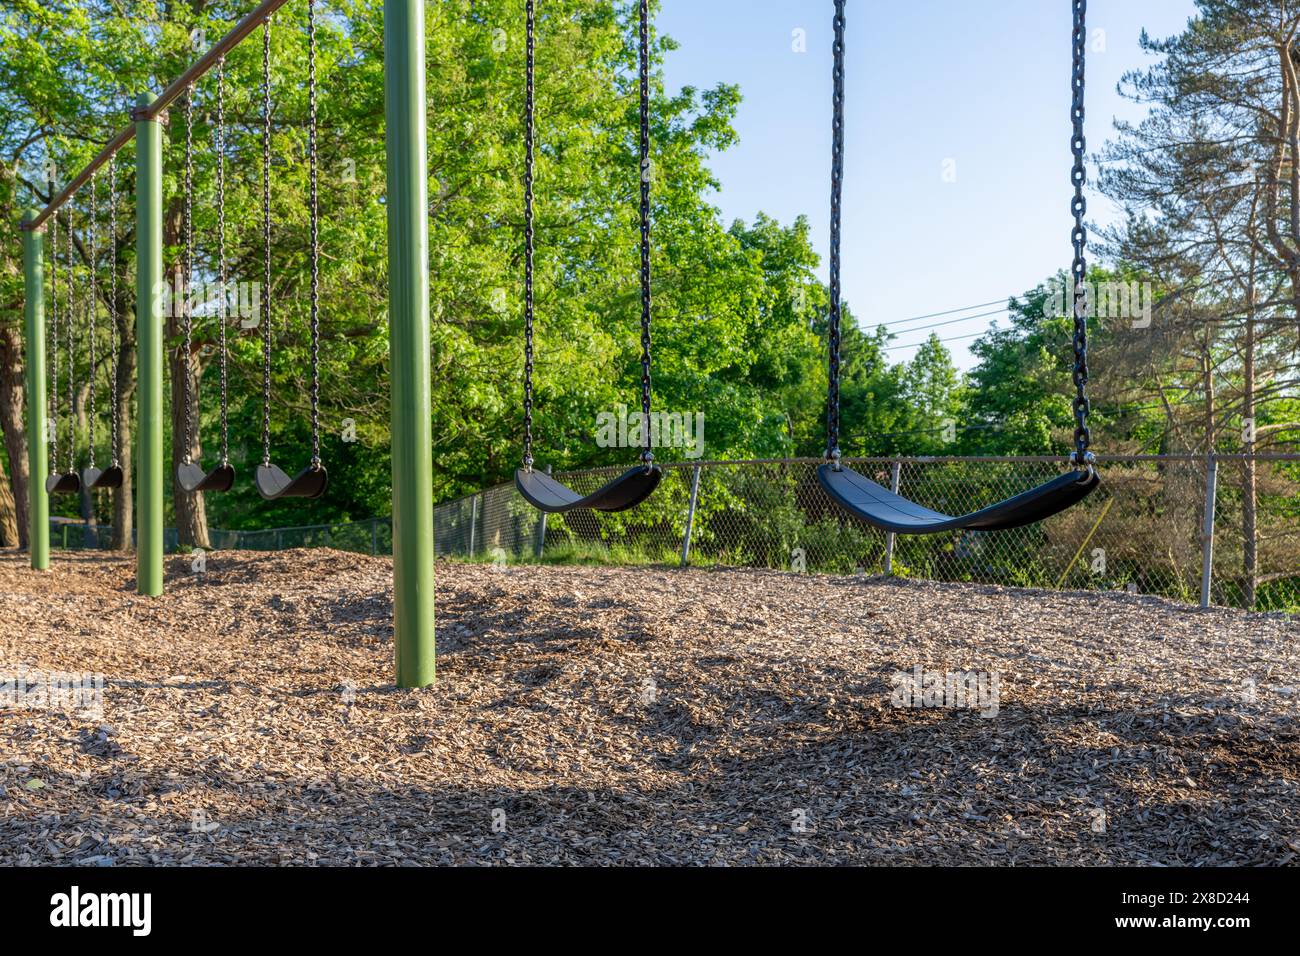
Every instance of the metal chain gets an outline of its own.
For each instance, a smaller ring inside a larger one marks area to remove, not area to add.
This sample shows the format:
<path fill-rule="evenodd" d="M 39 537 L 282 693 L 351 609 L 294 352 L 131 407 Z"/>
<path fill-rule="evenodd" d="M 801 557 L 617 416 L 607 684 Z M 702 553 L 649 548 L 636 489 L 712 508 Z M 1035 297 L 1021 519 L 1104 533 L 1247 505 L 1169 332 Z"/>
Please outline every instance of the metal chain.
<path fill-rule="evenodd" d="M 524 365 L 524 443 L 523 468 L 531 472 L 534 461 L 532 453 L 534 345 L 534 295 L 533 284 L 534 262 L 533 187 L 534 175 L 534 85 L 535 27 L 534 0 L 526 0 L 525 101 L 524 233 L 525 246 L 524 267 L 524 322 L 525 330 Z"/>
<path fill-rule="evenodd" d="M 640 244 L 641 262 L 640 271 L 641 293 L 641 398 L 644 447 L 640 458 L 647 464 L 653 462 L 652 431 L 649 426 L 651 406 L 651 321 L 650 200 L 651 172 L 649 117 L 649 21 L 648 0 L 640 0 L 639 49 L 640 114 Z"/>
<path fill-rule="evenodd" d="M 838 465 L 841 455 L 839 444 L 840 437 L 841 305 L 841 216 L 844 149 L 844 66 L 845 0 L 835 0 L 833 54 L 832 187 L 831 191 L 828 341 L 828 393 L 826 458 Z"/>
<path fill-rule="evenodd" d="M 1086 179 L 1084 160 L 1086 145 L 1084 133 L 1085 97 L 1086 0 L 1073 0 L 1073 25 L 1072 118 L 1073 130 L 1071 144 L 1074 161 L 1071 178 L 1075 188 L 1071 206 L 1074 219 L 1072 238 L 1074 257 L 1072 265 L 1074 326 L 1073 339 L 1074 362 L 1073 379 L 1076 390 L 1073 406 L 1075 421 L 1075 452 L 1071 455 L 1072 462 L 1079 466 L 1091 465 L 1096 458 L 1089 452 L 1090 434 L 1087 418 L 1091 407 L 1085 391 L 1089 376 L 1087 358 L 1087 308 L 1085 251 L 1087 238 L 1085 225 L 1086 201 L 1084 194 Z"/>
<path fill-rule="evenodd" d="M 263 193 L 262 197 L 264 258 L 262 299 L 263 303 L 263 324 L 262 333 L 263 355 L 263 421 L 262 425 L 263 465 L 270 464 L 271 347 L 271 197 L 270 193 L 271 145 L 270 43 L 272 18 L 268 17 L 264 24 L 262 69 L 263 143 Z"/>
<path fill-rule="evenodd" d="M 97 173 L 93 173 L 90 180 L 89 267 L 88 324 L 89 341 L 88 394 L 88 467 L 95 468 L 96 414 L 96 398 L 95 375 L 97 362 L 96 345 L 97 282 L 96 272 L 98 264 Z"/>
<path fill-rule="evenodd" d="M 51 382 L 49 422 L 53 429 L 52 437 L 47 431 L 46 437 L 50 452 L 50 474 L 58 473 L 59 409 L 59 365 L 60 361 L 59 342 L 59 222 L 57 211 L 52 217 L 51 244 L 51 281 L 52 287 L 50 315 L 51 323 L 49 352 L 52 358 L 51 366 L 52 376 Z M 53 195 L 54 182 L 50 182 L 50 194 Z"/>
<path fill-rule="evenodd" d="M 75 387 L 74 316 L 73 281 L 75 274 L 73 267 L 73 232 L 72 213 L 70 207 L 65 235 L 67 274 L 65 278 L 65 304 L 64 319 L 67 355 L 67 438 L 66 473 L 71 474 L 75 469 L 74 457 L 75 451 Z"/>
<path fill-rule="evenodd" d="M 229 461 L 228 426 L 228 357 L 227 328 L 229 295 L 226 252 L 225 189 L 226 140 L 224 88 L 224 57 L 218 59 L 216 66 L 217 104 L 217 121 L 215 133 L 216 173 L 219 301 L 219 338 L 221 465 L 226 466 Z"/>
<path fill-rule="evenodd" d="M 193 86 L 186 88 L 185 105 L 185 155 L 183 195 L 184 211 L 184 251 L 185 263 L 183 275 L 184 287 L 182 291 L 183 335 L 182 373 L 184 404 L 184 416 L 183 461 L 188 465 L 192 460 L 192 445 L 195 433 L 194 425 L 195 415 L 191 365 L 192 355 L 194 260 L 193 207 Z"/>
<path fill-rule="evenodd" d="M 319 360 L 320 334 L 319 307 L 319 289 L 320 281 L 319 256 L 318 156 L 316 42 L 315 0 L 308 1 L 309 138 L 310 241 L 310 329 L 311 351 L 311 425 L 312 447 L 311 468 L 318 471 L 321 467 L 320 446 L 319 399 L 320 387 Z"/>
<path fill-rule="evenodd" d="M 111 464 L 115 467 L 119 466 L 119 435 L 117 414 L 118 408 L 118 372 L 119 348 L 117 334 L 117 273 L 116 262 L 117 240 L 117 198 L 115 158 L 109 158 L 109 200 L 110 206 L 109 219 L 110 286 L 109 303 L 110 346 L 111 375 L 110 380 L 110 403 Z"/>

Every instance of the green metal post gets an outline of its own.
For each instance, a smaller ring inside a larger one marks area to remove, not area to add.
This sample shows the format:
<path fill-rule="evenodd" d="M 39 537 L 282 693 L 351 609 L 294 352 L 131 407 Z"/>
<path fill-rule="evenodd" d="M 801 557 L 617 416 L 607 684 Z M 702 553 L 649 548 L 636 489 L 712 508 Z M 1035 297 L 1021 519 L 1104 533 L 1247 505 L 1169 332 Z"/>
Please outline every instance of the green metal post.
<path fill-rule="evenodd" d="M 44 232 L 43 228 L 23 230 L 25 318 L 25 346 L 26 368 L 29 522 L 28 537 L 32 568 L 38 570 L 49 569 L 49 498 L 45 488 L 48 472 L 46 362 L 44 303 Z M 24 222 L 30 222 L 40 214 L 37 210 L 29 210 L 24 217 Z"/>
<path fill-rule="evenodd" d="M 162 192 L 163 175 L 161 122 L 139 115 L 135 117 L 136 147 L 137 262 L 136 267 L 138 378 L 138 413 L 135 493 L 137 536 L 137 589 L 140 594 L 157 596 L 163 593 L 163 507 L 164 481 L 163 444 L 164 422 L 163 389 L 163 305 L 169 298 L 158 294 L 163 289 Z M 144 108 L 154 101 L 147 92 L 138 97 L 136 106 Z"/>
<path fill-rule="evenodd" d="M 432 502 L 430 368 L 424 0 L 384 0 L 384 20 L 389 306 L 392 428 L 393 551 L 396 682 L 403 688 L 429 686 L 435 679 L 434 586 L 434 544 Z"/>

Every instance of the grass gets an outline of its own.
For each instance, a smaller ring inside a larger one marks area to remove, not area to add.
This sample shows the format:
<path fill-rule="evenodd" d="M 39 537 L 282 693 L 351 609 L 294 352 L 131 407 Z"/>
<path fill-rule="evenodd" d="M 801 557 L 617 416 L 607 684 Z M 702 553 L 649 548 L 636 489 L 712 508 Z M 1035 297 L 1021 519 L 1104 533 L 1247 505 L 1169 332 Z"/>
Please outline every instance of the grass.
<path fill-rule="evenodd" d="M 487 564 L 503 562 L 510 565 L 623 566 L 660 566 L 679 563 L 680 555 L 671 549 L 646 549 L 617 543 L 611 546 L 604 543 L 568 540 L 548 544 L 540 558 L 532 554 L 509 555 L 499 550 L 495 556 L 492 552 L 484 552 L 469 558 L 463 555 L 447 556 L 447 560 L 459 563 Z"/>

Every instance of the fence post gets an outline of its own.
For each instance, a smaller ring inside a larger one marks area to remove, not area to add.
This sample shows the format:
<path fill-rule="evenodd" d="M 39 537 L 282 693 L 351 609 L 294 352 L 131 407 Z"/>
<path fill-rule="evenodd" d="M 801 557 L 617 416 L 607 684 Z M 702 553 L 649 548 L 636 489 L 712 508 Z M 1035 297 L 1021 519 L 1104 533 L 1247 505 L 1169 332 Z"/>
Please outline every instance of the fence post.
<path fill-rule="evenodd" d="M 155 305 L 155 293 L 163 281 L 162 197 L 164 176 L 160 119 L 135 113 L 136 168 L 136 263 L 137 381 L 138 410 L 135 497 L 137 536 L 137 590 L 142 595 L 160 596 L 163 592 L 164 514 L 164 475 L 163 442 L 165 410 L 163 399 L 163 317 Z M 148 107 L 155 98 L 143 92 L 136 101 L 139 111 Z"/>
<path fill-rule="evenodd" d="M 468 548 L 468 558 L 473 559 L 476 552 L 476 529 L 479 507 L 480 494 L 475 494 L 471 500 L 471 518 Z"/>
<path fill-rule="evenodd" d="M 1213 571 L 1213 560 L 1216 504 L 1217 500 L 1217 458 L 1212 451 L 1207 457 L 1207 472 L 1202 539 L 1203 560 L 1200 607 L 1204 609 L 1209 608 L 1211 601 L 1211 591 Z"/>
<path fill-rule="evenodd" d="M 535 552 L 536 557 L 539 561 L 543 556 L 547 525 L 547 513 L 543 511 L 540 515 L 536 545 Z M 548 464 L 546 467 L 546 475 L 552 475 L 552 465 Z"/>
<path fill-rule="evenodd" d="M 682 547 L 680 566 L 684 568 L 688 566 L 694 514 L 696 509 L 701 469 L 700 465 L 695 465 L 693 470 L 688 509 Z"/>
<path fill-rule="evenodd" d="M 889 532 L 886 536 L 884 567 L 884 576 L 892 576 L 892 567 L 896 536 L 894 532 Z M 896 460 L 891 465 L 891 491 L 895 494 L 899 493 L 901 477 L 901 462 Z"/>

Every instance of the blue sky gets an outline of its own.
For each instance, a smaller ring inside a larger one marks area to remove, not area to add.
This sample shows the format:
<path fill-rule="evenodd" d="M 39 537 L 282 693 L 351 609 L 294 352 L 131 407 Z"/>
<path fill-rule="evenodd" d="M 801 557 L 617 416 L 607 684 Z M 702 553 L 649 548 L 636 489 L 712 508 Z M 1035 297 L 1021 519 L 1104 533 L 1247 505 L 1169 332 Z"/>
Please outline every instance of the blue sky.
<path fill-rule="evenodd" d="M 863 323 L 871 326 L 997 300 L 996 304 L 970 313 L 989 312 L 1070 262 L 1070 3 L 1066 0 L 910 0 L 904 3 L 849 1 L 847 16 L 846 170 L 843 229 L 845 298 Z M 824 260 L 828 242 L 831 0 L 665 0 L 656 26 L 681 44 L 665 65 L 669 89 L 736 82 L 745 97 L 735 123 L 741 142 L 709 163 L 723 186 L 713 198 L 727 222 L 765 212 L 785 223 L 807 213 L 816 247 Z M 1117 96 L 1116 83 L 1124 72 L 1150 61 L 1136 46 L 1142 28 L 1159 38 L 1180 32 L 1195 9 L 1192 0 L 1091 0 L 1087 18 L 1095 46 L 1088 51 L 1088 150 L 1095 153 L 1111 135 L 1114 118 L 1139 119 L 1141 109 Z M 903 331 L 930 321 L 899 324 L 893 360 L 908 359 L 929 331 Z M 983 316 L 936 329 L 944 339 L 983 331 L 997 316 Z M 1096 225 L 1114 217 L 1114 207 L 1090 189 L 1089 220 Z M 969 368 L 968 337 L 947 343 L 959 367 Z M 806 53 L 793 51 L 795 29 L 806 30 Z"/>

